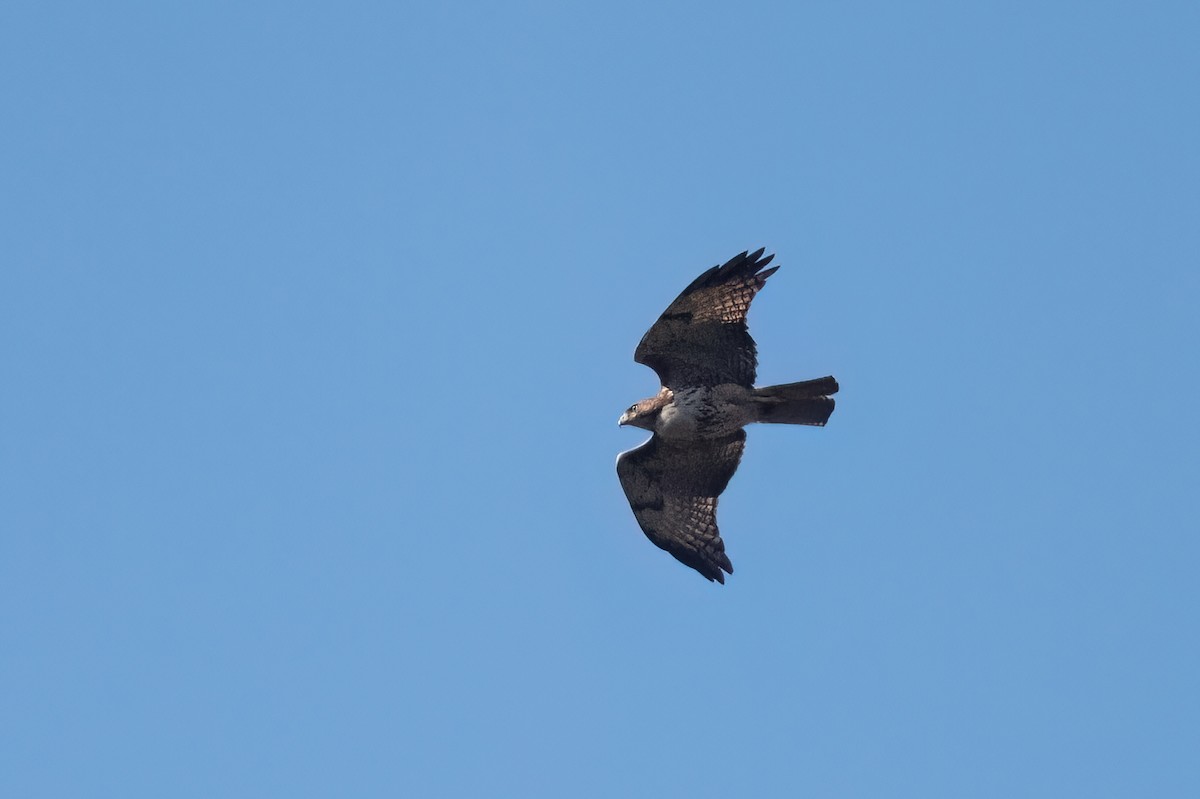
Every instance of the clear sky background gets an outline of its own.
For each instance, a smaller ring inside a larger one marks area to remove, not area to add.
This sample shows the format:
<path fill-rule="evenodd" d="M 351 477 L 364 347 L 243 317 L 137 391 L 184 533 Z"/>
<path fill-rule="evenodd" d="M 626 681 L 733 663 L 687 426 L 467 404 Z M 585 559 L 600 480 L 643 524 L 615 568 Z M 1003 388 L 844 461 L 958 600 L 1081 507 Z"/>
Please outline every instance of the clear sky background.
<path fill-rule="evenodd" d="M 11 797 L 524 796 L 1105 797 L 1200 795 L 1199 374 L 1200 224 L 1200 7 L 1193 3 L 117 3 L 6 3 L 0 15 L 0 795 Z M 736 572 L 725 587 L 707 582 L 651 545 L 637 528 L 614 474 L 614 457 L 645 437 L 615 424 L 623 408 L 658 389 L 654 374 L 631 360 L 639 336 L 702 269 L 762 245 L 782 264 L 751 312 L 764 384 L 835 374 L 843 388 L 828 428 L 755 427 L 719 514 Z"/>

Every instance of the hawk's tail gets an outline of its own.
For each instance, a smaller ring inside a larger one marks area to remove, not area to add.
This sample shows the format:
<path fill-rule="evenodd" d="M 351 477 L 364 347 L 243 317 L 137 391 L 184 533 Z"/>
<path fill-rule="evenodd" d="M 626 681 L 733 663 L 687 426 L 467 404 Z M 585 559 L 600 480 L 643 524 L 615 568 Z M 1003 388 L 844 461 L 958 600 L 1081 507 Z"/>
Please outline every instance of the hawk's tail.
<path fill-rule="evenodd" d="M 830 396 L 838 391 L 838 382 L 831 376 L 818 379 L 754 389 L 753 395 L 758 411 L 758 422 L 824 426 L 834 409 L 836 401 Z"/>

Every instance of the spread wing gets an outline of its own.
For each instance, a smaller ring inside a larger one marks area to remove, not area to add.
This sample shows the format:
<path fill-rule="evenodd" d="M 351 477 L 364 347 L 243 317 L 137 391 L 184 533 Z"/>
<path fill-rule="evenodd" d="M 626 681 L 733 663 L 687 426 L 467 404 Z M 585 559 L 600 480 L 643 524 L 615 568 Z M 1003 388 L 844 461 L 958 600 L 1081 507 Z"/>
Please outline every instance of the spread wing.
<path fill-rule="evenodd" d="M 747 329 L 746 315 L 753 298 L 778 267 L 763 270 L 774 256 L 763 257 L 764 248 L 752 253 L 742 253 L 721 266 L 715 266 L 703 273 L 681 293 L 646 333 L 636 349 L 634 360 L 653 368 L 665 387 L 734 383 L 750 387 L 755 380 L 757 363 L 756 346 Z"/>
<path fill-rule="evenodd" d="M 724 550 L 724 543 L 719 534 L 715 516 L 717 500 L 736 470 L 744 448 L 745 432 L 740 430 L 726 438 L 669 444 L 656 435 L 639 447 L 621 454 L 617 462 L 617 471 L 623 488 L 639 525 L 652 542 L 709 579 L 724 583 L 723 571 L 733 574 L 733 567 Z"/>

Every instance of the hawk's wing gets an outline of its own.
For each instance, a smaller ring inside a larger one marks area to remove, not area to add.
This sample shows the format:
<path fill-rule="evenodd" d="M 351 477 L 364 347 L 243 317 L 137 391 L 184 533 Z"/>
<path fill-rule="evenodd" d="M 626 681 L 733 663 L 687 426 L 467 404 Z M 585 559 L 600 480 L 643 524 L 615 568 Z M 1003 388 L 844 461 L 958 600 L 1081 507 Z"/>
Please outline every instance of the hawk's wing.
<path fill-rule="evenodd" d="M 723 571 L 733 574 L 733 567 L 725 552 L 715 518 L 717 500 L 736 470 L 744 448 L 745 432 L 740 430 L 729 436 L 717 439 L 702 439 L 685 443 L 669 443 L 656 435 L 639 447 L 621 454 L 617 461 L 617 471 L 623 488 L 639 525 L 652 542 L 707 578 L 724 583 Z"/>
<path fill-rule="evenodd" d="M 756 346 L 748 331 L 745 320 L 751 301 L 777 267 L 761 271 L 775 256 L 761 258 L 764 248 L 749 254 L 744 252 L 719 267 L 715 266 L 703 273 L 681 293 L 643 337 L 635 352 L 634 361 L 652 367 L 665 387 L 735 383 L 748 387 L 752 386 L 756 376 Z"/>

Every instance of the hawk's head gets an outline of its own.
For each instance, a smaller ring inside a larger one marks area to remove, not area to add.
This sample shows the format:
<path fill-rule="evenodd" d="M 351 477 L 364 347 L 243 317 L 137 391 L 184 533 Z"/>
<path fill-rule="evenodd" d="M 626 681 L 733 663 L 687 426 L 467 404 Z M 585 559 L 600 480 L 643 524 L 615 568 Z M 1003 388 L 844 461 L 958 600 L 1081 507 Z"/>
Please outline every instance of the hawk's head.
<path fill-rule="evenodd" d="M 629 407 L 619 419 L 619 426 L 629 425 L 653 431 L 660 413 L 665 406 L 670 403 L 673 397 L 669 389 L 664 387 L 659 394 L 654 397 L 641 400 Z"/>

